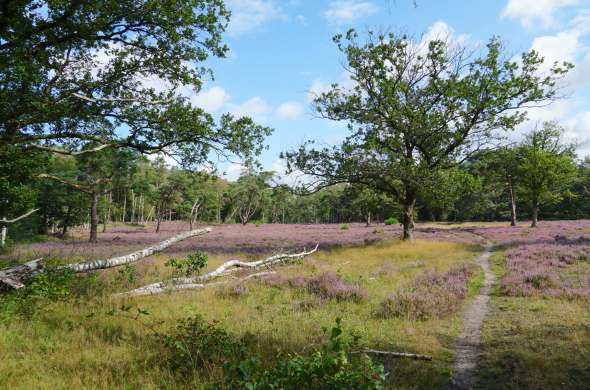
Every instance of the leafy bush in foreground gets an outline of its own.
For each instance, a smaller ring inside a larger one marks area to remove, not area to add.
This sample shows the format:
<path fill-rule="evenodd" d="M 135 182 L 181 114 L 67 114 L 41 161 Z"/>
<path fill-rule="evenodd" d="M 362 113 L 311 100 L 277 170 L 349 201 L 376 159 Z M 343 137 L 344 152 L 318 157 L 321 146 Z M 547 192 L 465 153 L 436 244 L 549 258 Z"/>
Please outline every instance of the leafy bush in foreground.
<path fill-rule="evenodd" d="M 225 383 L 223 387 L 235 389 L 249 389 L 253 390 L 272 389 L 382 389 L 385 378 L 383 366 L 375 364 L 366 354 L 349 354 L 349 345 L 343 340 L 341 324 L 339 318 L 329 334 L 329 341 L 308 355 L 290 354 L 265 367 L 260 358 L 249 350 L 245 341 L 229 334 L 224 330 L 198 317 L 181 321 L 170 335 L 161 336 L 167 349 L 167 361 L 173 369 L 184 374 L 204 369 L 210 371 L 222 367 L 225 372 Z"/>

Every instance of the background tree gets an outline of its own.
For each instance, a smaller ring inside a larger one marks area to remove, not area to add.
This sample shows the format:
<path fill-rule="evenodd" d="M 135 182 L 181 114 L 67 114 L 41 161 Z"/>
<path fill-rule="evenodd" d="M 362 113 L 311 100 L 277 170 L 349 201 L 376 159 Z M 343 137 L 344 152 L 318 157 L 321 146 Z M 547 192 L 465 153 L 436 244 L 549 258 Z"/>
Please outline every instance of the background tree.
<path fill-rule="evenodd" d="M 517 226 L 517 188 L 520 180 L 518 167 L 519 159 L 515 146 L 505 146 L 500 148 L 487 151 L 478 155 L 478 161 L 480 162 L 482 175 L 485 179 L 487 188 L 493 191 L 500 191 L 507 197 L 509 206 L 511 226 Z"/>
<path fill-rule="evenodd" d="M 532 221 L 530 227 L 537 227 L 540 206 L 561 200 L 563 196 L 563 191 L 570 182 L 574 179 L 576 171 L 574 156 L 574 146 L 564 143 L 562 139 L 564 129 L 555 122 L 545 122 L 540 129 L 531 130 L 517 149 L 518 161 L 518 170 L 522 178 L 521 183 L 523 194 L 530 204 Z"/>
<path fill-rule="evenodd" d="M 90 229 L 89 242 L 97 242 L 98 238 L 99 208 L 99 201 L 101 196 L 112 191 L 112 184 L 115 177 L 121 173 L 126 171 L 125 167 L 132 159 L 129 150 L 119 149 L 114 149 L 75 156 L 77 169 L 75 181 L 61 176 L 45 173 L 39 174 L 38 177 L 53 180 L 69 187 L 75 191 L 81 192 L 87 195 L 90 203 Z"/>
<path fill-rule="evenodd" d="M 317 180 L 312 184 L 316 189 L 342 182 L 364 184 L 386 193 L 403 205 L 403 239 L 412 239 L 415 204 L 421 188 L 428 183 L 432 183 L 438 170 L 447 169 L 466 159 L 473 153 L 489 144 L 497 129 L 512 129 L 526 118 L 518 109 L 548 101 L 556 96 L 556 81 L 571 68 L 570 64 L 555 65 L 546 75 L 540 74 L 539 67 L 544 60 L 534 51 L 522 54 L 519 63 L 505 59 L 500 41 L 495 38 L 490 41 L 485 54 L 478 57 L 471 57 L 462 49 L 441 40 L 419 43 L 395 34 L 377 35 L 370 32 L 366 43 L 358 43 L 356 31 L 350 30 L 345 37 L 338 35 L 333 38 L 346 60 L 346 69 L 355 85 L 349 89 L 334 83 L 330 91 L 321 94 L 314 99 L 314 107 L 319 115 L 328 119 L 348 122 L 351 133 L 341 145 L 332 148 L 310 149 L 306 144 L 298 150 L 286 154 L 289 168 L 299 170 Z"/>
<path fill-rule="evenodd" d="M 263 209 L 270 195 L 270 183 L 274 177 L 274 173 L 265 171 L 257 173 L 251 168 L 246 168 L 242 174 L 234 184 L 229 188 L 230 198 L 237 216 L 240 222 L 245 225 L 258 213 Z"/>

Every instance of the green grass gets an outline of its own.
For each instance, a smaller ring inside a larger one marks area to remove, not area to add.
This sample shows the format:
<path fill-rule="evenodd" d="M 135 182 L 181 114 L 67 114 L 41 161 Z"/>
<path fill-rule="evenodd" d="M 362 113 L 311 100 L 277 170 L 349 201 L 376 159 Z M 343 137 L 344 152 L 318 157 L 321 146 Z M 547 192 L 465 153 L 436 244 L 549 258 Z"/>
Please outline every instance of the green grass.
<path fill-rule="evenodd" d="M 480 389 L 587 389 L 590 382 L 590 301 L 583 299 L 571 300 L 556 298 L 532 297 L 508 297 L 503 295 L 497 286 L 492 298 L 490 314 L 484 324 L 483 332 L 484 350 L 480 370 Z M 500 278 L 505 272 L 503 252 L 496 252 L 492 258 L 493 269 Z"/>
<path fill-rule="evenodd" d="M 287 275 L 315 274 L 331 270 L 346 280 L 359 283 L 368 293 L 369 298 L 364 302 L 328 301 L 317 307 L 302 309 L 299 303 L 309 298 L 308 293 L 286 288 L 281 289 L 254 282 L 248 284 L 248 294 L 237 296 L 224 295 L 225 287 L 132 298 L 112 298 L 111 292 L 122 289 L 121 278 L 113 282 L 119 273 L 116 269 L 101 273 L 99 278 L 109 285 L 106 294 L 95 298 L 85 297 L 49 304 L 28 317 L 15 317 L 0 324 L 0 387 L 45 389 L 70 388 L 198 388 L 211 378 L 178 378 L 163 365 L 160 358 L 161 348 L 146 325 L 153 326 L 156 331 L 165 332 L 180 319 L 199 314 L 238 336 L 251 335 L 248 339 L 252 348 L 268 359 L 273 359 L 280 353 L 309 351 L 324 338 L 323 327 L 331 327 L 337 317 L 341 318 L 346 334 L 360 336 L 362 345 L 383 350 L 404 351 L 433 355 L 434 362 L 396 360 L 383 362 L 389 372 L 388 387 L 412 389 L 446 388 L 450 374 L 451 348 L 460 328 L 460 312 L 448 317 L 419 322 L 402 319 L 382 319 L 375 314 L 380 301 L 429 268 L 444 271 L 457 264 L 472 260 L 479 249 L 468 245 L 446 242 L 418 241 L 411 243 L 393 241 L 370 246 L 323 251 L 300 263 L 275 269 Z M 138 265 L 133 285 L 166 278 L 170 271 L 164 267 L 165 256 L 157 256 Z M 129 315 L 138 307 L 149 311 L 151 315 L 141 316 L 140 321 L 106 313 L 124 303 L 134 306 Z M 469 291 L 473 295 L 484 278 L 480 271 L 470 282 Z M 208 268 L 213 268 L 225 259 L 236 256 L 211 256 Z"/>

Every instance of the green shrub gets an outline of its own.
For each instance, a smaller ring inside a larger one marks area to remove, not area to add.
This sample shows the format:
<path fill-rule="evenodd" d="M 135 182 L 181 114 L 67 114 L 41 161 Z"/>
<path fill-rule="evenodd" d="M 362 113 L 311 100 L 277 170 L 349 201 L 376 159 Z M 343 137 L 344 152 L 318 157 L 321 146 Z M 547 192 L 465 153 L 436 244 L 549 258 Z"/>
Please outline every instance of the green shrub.
<path fill-rule="evenodd" d="M 198 376 L 198 371 L 210 373 L 222 369 L 225 374 L 225 387 L 232 389 L 268 390 L 273 389 L 382 389 L 385 379 L 384 366 L 376 364 L 365 354 L 349 354 L 350 345 L 343 340 L 340 318 L 336 320 L 336 325 L 330 330 L 329 341 L 308 355 L 294 354 L 278 356 L 276 360 L 265 365 L 259 357 L 249 349 L 246 341 L 229 334 L 215 324 L 208 323 L 199 317 L 182 320 L 169 335 L 159 335 L 167 351 L 164 356 L 169 367 L 182 375 L 186 381 L 186 374 Z M 221 388 L 220 383 L 214 383 L 215 388 Z"/>
<path fill-rule="evenodd" d="M 384 221 L 385 225 L 396 225 L 400 222 L 394 217 L 389 217 Z"/>
<path fill-rule="evenodd" d="M 166 362 L 172 369 L 185 375 L 199 369 L 211 370 L 216 366 L 225 366 L 234 364 L 235 360 L 241 360 L 244 354 L 245 348 L 241 340 L 229 334 L 215 324 L 206 322 L 201 316 L 180 321 L 171 334 L 160 336 L 168 352 L 165 357 Z"/>
<path fill-rule="evenodd" d="M 336 319 L 336 326 L 331 329 L 329 341 L 318 349 L 309 355 L 291 354 L 285 359 L 279 360 L 275 367 L 264 371 L 260 376 L 249 375 L 250 379 L 232 384 L 240 388 L 265 390 L 270 389 L 324 389 L 328 390 L 347 389 L 382 389 L 385 379 L 384 366 L 374 364 L 366 354 L 350 354 L 347 349 L 348 345 L 343 341 L 340 319 Z"/>
<path fill-rule="evenodd" d="M 349 229 L 349 225 L 347 224 L 341 224 L 340 229 L 343 230 L 347 230 Z"/>
<path fill-rule="evenodd" d="M 176 274 L 180 274 L 188 277 L 196 273 L 197 274 L 208 265 L 208 255 L 201 251 L 196 252 L 196 253 L 188 255 L 184 260 L 180 260 L 173 258 L 169 259 L 165 264 L 167 267 L 171 267 Z"/>

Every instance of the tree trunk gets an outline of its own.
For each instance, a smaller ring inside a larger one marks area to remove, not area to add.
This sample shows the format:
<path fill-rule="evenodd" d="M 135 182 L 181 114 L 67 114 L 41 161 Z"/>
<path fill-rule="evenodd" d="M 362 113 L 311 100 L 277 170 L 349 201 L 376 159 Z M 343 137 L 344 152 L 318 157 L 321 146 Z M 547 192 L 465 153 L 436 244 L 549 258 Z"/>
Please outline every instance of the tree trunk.
<path fill-rule="evenodd" d="M 538 217 L 539 207 L 537 202 L 535 202 L 533 203 L 532 212 L 532 218 L 531 227 L 535 228 L 536 226 L 537 228 L 538 221 Z"/>
<path fill-rule="evenodd" d="M 6 225 L 2 225 L 0 229 L 0 248 L 4 248 L 5 247 L 7 232 L 7 227 Z"/>
<path fill-rule="evenodd" d="M 66 234 L 67 234 L 67 230 L 69 226 L 71 211 L 71 207 L 69 204 L 67 207 L 66 215 L 64 219 L 63 224 L 61 235 L 61 238 L 65 238 Z"/>
<path fill-rule="evenodd" d="M 510 197 L 511 215 L 511 226 L 514 226 L 513 227 L 517 225 L 517 218 L 516 203 L 516 199 L 513 185 L 512 180 L 509 180 L 509 193 Z"/>
<path fill-rule="evenodd" d="M 126 213 L 127 195 L 127 190 L 125 190 L 125 192 L 123 202 L 123 206 L 121 222 L 125 223 L 126 219 Z"/>
<path fill-rule="evenodd" d="M 133 253 L 108 259 L 87 261 L 88 262 L 68 264 L 60 267 L 62 269 L 70 269 L 76 273 L 115 267 L 135 262 L 149 256 L 161 251 L 177 242 L 184 240 L 188 238 L 202 235 L 211 231 L 210 227 L 181 233 L 157 244 Z M 42 259 L 37 259 L 27 263 L 0 270 L 0 291 L 7 289 L 17 289 L 25 287 L 25 283 L 34 275 L 44 271 L 43 266 Z"/>
<path fill-rule="evenodd" d="M 368 228 L 371 224 L 371 212 L 368 212 L 366 216 L 366 225 Z"/>
<path fill-rule="evenodd" d="M 98 197 L 99 199 L 98 193 L 94 192 L 91 195 L 91 204 L 90 227 L 90 233 L 89 242 L 97 242 L 98 233 Z"/>
<path fill-rule="evenodd" d="M 414 208 L 416 200 L 416 194 L 412 191 L 406 191 L 406 196 L 403 203 L 403 216 L 402 221 L 403 229 L 403 233 L 402 240 L 414 240 L 413 228 L 414 230 Z"/>

